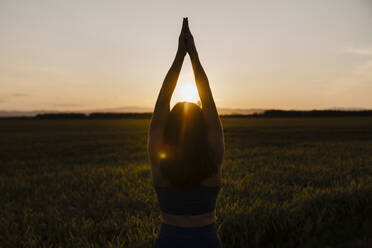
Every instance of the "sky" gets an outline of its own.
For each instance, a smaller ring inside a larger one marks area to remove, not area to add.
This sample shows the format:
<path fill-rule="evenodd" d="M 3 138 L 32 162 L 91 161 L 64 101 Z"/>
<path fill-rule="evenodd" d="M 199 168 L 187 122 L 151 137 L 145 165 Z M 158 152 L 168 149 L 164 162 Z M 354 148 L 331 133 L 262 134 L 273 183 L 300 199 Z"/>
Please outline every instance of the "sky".
<path fill-rule="evenodd" d="M 372 0 L 272 0 L 254 1 L 250 0 L 232 1 L 205 0 L 201 1 L 142 1 L 50 0 L 0 0 L 0 110 L 75 110 L 113 108 L 129 106 L 153 107 L 165 75 L 171 64 L 176 53 L 183 17 L 189 17 L 189 22 L 202 64 L 208 76 L 217 107 L 232 108 L 318 109 L 339 107 L 362 108 L 372 108 Z M 195 87 L 190 60 L 186 57 L 172 104 L 182 99 L 182 89 Z"/>

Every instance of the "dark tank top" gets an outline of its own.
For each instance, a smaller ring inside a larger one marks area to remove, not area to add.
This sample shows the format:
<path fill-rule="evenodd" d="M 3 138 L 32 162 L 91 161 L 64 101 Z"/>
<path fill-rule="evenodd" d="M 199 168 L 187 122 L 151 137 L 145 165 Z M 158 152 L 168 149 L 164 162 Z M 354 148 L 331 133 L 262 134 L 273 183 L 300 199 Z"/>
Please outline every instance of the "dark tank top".
<path fill-rule="evenodd" d="M 188 188 L 159 187 L 155 187 L 155 189 L 160 206 L 160 210 L 166 213 L 170 214 L 187 216 L 204 214 L 213 211 L 216 207 L 216 201 L 220 186 L 212 187 L 200 186 L 202 187 Z"/>

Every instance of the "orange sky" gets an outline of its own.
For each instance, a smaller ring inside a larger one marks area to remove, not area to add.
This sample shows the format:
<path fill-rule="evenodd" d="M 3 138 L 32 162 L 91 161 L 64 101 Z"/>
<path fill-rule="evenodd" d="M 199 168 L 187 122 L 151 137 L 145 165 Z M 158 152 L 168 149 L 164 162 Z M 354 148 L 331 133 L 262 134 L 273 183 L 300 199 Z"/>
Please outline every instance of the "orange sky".
<path fill-rule="evenodd" d="M 0 110 L 81 110 L 130 106 L 153 107 L 163 79 L 177 50 L 177 42 L 183 17 L 188 16 L 202 63 L 208 75 L 214 96 L 218 107 L 304 109 L 342 107 L 372 108 L 372 3 L 368 0 L 325 0 L 303 1 L 299 0 L 267 1 L 116 1 L 20 1 L 2 0 L 0 4 Z M 194 84 L 190 62 L 187 57 L 181 73 L 180 84 Z"/>

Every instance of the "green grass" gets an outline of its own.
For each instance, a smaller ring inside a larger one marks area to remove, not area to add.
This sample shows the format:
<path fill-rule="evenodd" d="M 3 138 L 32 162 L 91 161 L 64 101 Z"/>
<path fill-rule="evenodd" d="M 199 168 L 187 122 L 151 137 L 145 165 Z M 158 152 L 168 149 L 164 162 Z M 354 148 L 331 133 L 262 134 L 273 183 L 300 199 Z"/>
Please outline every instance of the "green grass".
<path fill-rule="evenodd" d="M 149 166 L 146 151 L 148 120 L 2 120 L 0 126 L 0 247 L 151 247 L 160 222 L 156 195 L 151 183 Z M 224 119 L 226 150 L 223 166 L 223 184 L 217 202 L 217 216 L 218 230 L 225 247 L 335 247 L 350 241 L 371 239 L 372 235 L 372 118 L 320 118 L 290 119 Z"/>

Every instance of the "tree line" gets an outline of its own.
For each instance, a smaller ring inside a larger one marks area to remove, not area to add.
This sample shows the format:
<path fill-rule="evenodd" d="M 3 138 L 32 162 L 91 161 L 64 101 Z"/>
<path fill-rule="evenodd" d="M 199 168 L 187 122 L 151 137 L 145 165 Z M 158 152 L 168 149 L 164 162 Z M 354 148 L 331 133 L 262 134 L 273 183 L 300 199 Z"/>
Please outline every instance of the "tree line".
<path fill-rule="evenodd" d="M 307 111 L 289 110 L 266 110 L 261 113 L 256 113 L 248 115 L 238 114 L 231 114 L 221 115 L 222 118 L 266 118 L 289 117 L 295 117 L 299 118 L 308 117 L 372 117 L 372 110 L 359 110 L 355 111 L 337 110 L 311 110 Z M 0 119 L 41 119 L 39 120 L 48 119 L 150 119 L 153 113 L 97 113 L 99 112 L 87 114 L 83 113 L 47 113 L 39 114 L 33 117 L 0 117 Z"/>

